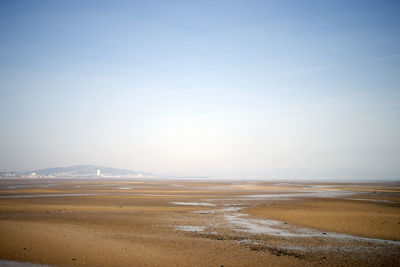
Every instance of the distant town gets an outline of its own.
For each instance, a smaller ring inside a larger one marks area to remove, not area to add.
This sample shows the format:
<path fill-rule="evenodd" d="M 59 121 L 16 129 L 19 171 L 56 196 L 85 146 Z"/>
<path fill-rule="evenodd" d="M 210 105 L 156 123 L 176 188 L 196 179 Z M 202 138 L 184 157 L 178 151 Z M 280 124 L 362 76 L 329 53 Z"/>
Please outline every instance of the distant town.
<path fill-rule="evenodd" d="M 115 178 L 126 178 L 130 177 L 134 178 L 154 176 L 149 173 L 133 171 L 133 170 L 120 169 L 90 165 L 76 165 L 78 166 L 64 167 L 48 168 L 25 172 L 18 172 L 10 170 L 6 170 L 0 171 L 0 178 L 90 178 L 94 177 Z"/>
<path fill-rule="evenodd" d="M 0 171 L 0 178 L 16 177 L 18 176 L 16 172 L 12 171 Z"/>

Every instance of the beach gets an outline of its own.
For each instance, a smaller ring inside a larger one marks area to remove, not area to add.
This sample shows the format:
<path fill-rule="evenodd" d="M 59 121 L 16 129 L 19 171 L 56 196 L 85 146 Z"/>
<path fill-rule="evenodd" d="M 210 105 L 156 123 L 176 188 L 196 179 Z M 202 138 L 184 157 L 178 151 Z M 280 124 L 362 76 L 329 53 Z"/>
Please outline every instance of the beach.
<path fill-rule="evenodd" d="M 398 183 L 331 184 L 228 181 L 133 179 L 73 179 L 2 179 L 0 185 L 0 259 L 5 260 L 55 266 L 72 266 L 79 265 L 102 266 L 306 266 L 324 265 L 331 266 L 395 266 L 400 260 L 400 187 Z"/>

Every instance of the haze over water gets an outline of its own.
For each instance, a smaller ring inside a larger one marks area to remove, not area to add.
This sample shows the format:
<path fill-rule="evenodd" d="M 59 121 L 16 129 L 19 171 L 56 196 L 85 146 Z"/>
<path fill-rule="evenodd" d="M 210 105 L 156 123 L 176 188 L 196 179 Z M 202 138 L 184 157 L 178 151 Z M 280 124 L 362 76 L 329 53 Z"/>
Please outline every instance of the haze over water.
<path fill-rule="evenodd" d="M 301 178 L 341 179 L 345 178 L 400 179 L 400 29 L 399 24 L 400 4 L 396 1 L 303 1 L 118 1 L 0 1 L 0 168 L 21 171 L 50 167 L 89 164 L 146 171 L 162 175 L 203 175 L 216 177 Z"/>

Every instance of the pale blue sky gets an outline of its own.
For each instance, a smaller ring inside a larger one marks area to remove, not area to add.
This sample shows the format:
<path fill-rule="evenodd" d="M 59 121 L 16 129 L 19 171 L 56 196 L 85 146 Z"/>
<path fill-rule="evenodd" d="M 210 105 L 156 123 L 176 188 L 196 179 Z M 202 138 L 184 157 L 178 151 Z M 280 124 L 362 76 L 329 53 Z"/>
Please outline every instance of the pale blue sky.
<path fill-rule="evenodd" d="M 224 175 L 253 173 L 276 168 L 304 168 L 316 170 L 353 169 L 390 172 L 390 177 L 400 177 L 400 5 L 397 1 L 228 1 L 0 1 L 0 169 L 25 170 L 79 164 L 95 164 L 147 171 L 161 174 Z"/>

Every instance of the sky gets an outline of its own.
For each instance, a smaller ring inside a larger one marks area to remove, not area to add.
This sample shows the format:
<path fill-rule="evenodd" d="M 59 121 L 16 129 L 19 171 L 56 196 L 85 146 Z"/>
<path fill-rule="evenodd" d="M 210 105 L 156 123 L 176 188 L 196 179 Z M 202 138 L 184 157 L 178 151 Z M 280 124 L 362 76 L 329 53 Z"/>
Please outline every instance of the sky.
<path fill-rule="evenodd" d="M 291 170 L 291 178 L 297 178 L 296 170 L 313 170 L 333 180 L 342 169 L 363 177 L 400 179 L 400 3 L 396 1 L 256 1 L 249 0 L 175 1 L 22 1 L 0 1 L 0 169 L 21 171 L 60 166 L 91 164 L 144 171 L 162 175 L 188 175 L 224 177 L 268 177 L 273 170 Z"/>

